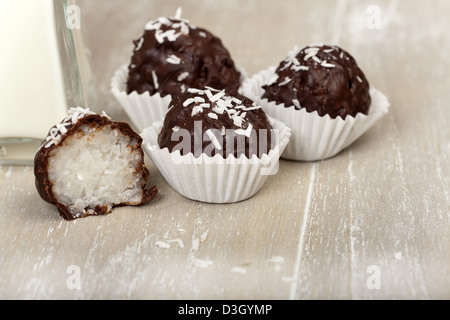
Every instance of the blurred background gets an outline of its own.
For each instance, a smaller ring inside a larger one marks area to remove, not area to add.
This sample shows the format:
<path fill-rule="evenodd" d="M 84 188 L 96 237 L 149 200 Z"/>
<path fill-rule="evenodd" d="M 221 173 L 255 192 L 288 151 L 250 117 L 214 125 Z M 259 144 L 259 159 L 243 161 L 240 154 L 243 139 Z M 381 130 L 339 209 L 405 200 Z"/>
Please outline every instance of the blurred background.
<path fill-rule="evenodd" d="M 445 76 L 446 68 L 440 68 L 437 62 L 429 69 L 428 59 L 446 61 L 446 51 L 437 49 L 450 44 L 448 33 L 450 23 L 447 17 L 448 2 L 444 0 L 431 2 L 422 0 L 405 1 L 393 0 L 285 0 L 281 1 L 267 0 L 77 0 L 81 10 L 82 29 L 92 55 L 92 67 L 97 78 L 99 104 L 92 109 L 107 108 L 113 117 L 126 117 L 109 92 L 109 82 L 116 69 L 129 62 L 133 48 L 132 40 L 139 38 L 147 22 L 162 16 L 174 16 L 178 7 L 182 7 L 184 18 L 190 20 L 192 24 L 208 29 L 222 40 L 237 64 L 241 66 L 251 75 L 270 66 L 277 65 L 295 45 L 302 47 L 312 43 L 322 42 L 339 45 L 353 55 L 373 86 L 377 87 L 392 97 L 397 108 L 401 103 L 399 95 L 389 94 L 393 91 L 408 89 L 417 85 L 408 81 L 419 76 L 428 80 Z M 403 77 L 404 87 L 393 89 L 387 81 L 393 77 Z"/>

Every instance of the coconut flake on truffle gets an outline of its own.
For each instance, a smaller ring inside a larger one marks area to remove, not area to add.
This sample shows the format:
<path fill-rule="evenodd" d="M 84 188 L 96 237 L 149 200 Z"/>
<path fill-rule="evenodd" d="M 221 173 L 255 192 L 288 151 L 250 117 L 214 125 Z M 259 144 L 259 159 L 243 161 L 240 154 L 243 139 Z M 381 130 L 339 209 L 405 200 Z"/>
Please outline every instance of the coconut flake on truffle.
<path fill-rule="evenodd" d="M 67 128 L 74 125 L 81 119 L 88 115 L 92 115 L 96 114 L 88 108 L 85 109 L 80 107 L 76 107 L 78 108 L 73 108 L 69 109 L 67 117 L 62 120 L 62 122 L 51 128 L 44 142 L 43 146 L 47 149 L 53 146 L 57 146 L 60 142 L 62 138 L 67 132 Z M 109 118 L 104 112 L 102 116 Z"/>
<path fill-rule="evenodd" d="M 203 90 L 192 88 L 188 89 L 188 92 L 197 95 L 197 97 L 192 97 L 185 100 L 183 104 L 184 107 L 188 107 L 194 104 L 191 115 L 195 116 L 206 111 L 208 117 L 212 119 L 218 119 L 217 115 L 221 115 L 226 112 L 233 121 L 234 125 L 242 129 L 248 111 L 260 110 L 262 108 L 254 103 L 251 107 L 246 107 L 243 103 L 243 101 L 235 97 L 227 95 L 226 90 L 219 90 L 209 87 L 207 87 Z"/>
<path fill-rule="evenodd" d="M 155 31 L 155 36 L 156 40 L 160 43 L 164 43 L 166 40 L 172 42 L 176 41 L 180 36 L 189 34 L 189 28 L 196 28 L 189 25 L 189 21 L 181 18 L 182 13 L 181 8 L 178 8 L 176 15 L 171 19 L 164 17 L 160 17 L 153 21 L 148 22 L 145 27 L 145 30 L 150 31 Z M 168 29 L 164 31 L 162 29 L 163 26 Z"/>

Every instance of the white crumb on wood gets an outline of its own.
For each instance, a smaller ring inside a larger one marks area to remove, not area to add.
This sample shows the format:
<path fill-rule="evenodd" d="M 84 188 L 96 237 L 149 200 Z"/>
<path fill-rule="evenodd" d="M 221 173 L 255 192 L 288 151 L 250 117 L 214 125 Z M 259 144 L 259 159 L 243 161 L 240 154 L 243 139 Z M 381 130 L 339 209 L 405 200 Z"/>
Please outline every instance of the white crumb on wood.
<path fill-rule="evenodd" d="M 158 241 L 154 244 L 160 248 L 165 249 L 169 249 L 171 247 L 170 244 L 167 243 L 162 241 Z"/>
<path fill-rule="evenodd" d="M 200 240 L 201 243 L 205 242 L 208 236 L 209 230 L 205 232 L 201 235 Z"/>
<path fill-rule="evenodd" d="M 184 242 L 180 239 L 175 239 L 167 241 L 167 243 L 177 243 L 180 248 L 184 248 Z"/>
<path fill-rule="evenodd" d="M 196 267 L 205 268 L 209 267 L 209 266 L 213 265 L 213 262 L 209 260 L 194 259 L 194 261 L 193 262 Z"/>
<path fill-rule="evenodd" d="M 192 240 L 191 251 L 195 252 L 199 250 L 200 240 L 197 238 L 195 238 Z"/>
<path fill-rule="evenodd" d="M 278 264 L 283 263 L 285 262 L 285 258 L 281 256 L 274 256 L 269 260 L 267 261 L 269 262 L 276 263 Z"/>
<path fill-rule="evenodd" d="M 231 272 L 243 274 L 246 274 L 247 270 L 246 269 L 242 267 L 236 267 L 238 266 L 234 267 L 231 270 Z"/>

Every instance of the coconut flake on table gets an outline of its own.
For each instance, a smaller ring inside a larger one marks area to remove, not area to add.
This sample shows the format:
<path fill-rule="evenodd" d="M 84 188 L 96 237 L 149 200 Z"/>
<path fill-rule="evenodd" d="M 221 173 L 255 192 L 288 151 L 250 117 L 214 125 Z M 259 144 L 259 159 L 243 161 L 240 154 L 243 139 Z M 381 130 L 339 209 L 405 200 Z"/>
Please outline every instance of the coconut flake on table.
<path fill-rule="evenodd" d="M 247 270 L 248 269 L 244 269 L 246 268 L 235 266 L 237 267 L 233 267 L 231 270 L 231 272 L 243 274 L 246 274 Z"/>
<path fill-rule="evenodd" d="M 179 248 L 183 248 L 185 247 L 184 242 L 180 239 L 174 239 L 172 240 L 168 240 L 167 242 L 168 244 L 173 243 L 177 243 L 177 244 Z"/>
<path fill-rule="evenodd" d="M 207 268 L 215 263 L 211 262 L 213 261 L 208 260 L 194 259 L 194 265 L 197 267 L 203 268 Z"/>
<path fill-rule="evenodd" d="M 160 248 L 165 249 L 169 249 L 171 247 L 170 244 L 167 243 L 162 241 L 158 241 L 154 244 Z"/>

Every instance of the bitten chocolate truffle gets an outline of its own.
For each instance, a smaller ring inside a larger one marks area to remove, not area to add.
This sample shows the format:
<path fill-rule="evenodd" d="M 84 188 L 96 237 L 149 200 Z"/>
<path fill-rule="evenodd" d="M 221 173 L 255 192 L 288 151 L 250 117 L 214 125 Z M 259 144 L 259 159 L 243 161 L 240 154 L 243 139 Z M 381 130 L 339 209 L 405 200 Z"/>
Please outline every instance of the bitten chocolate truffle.
<path fill-rule="evenodd" d="M 134 91 L 140 94 L 148 92 L 152 95 L 158 92 L 163 96 L 170 95 L 174 96 L 184 92 L 189 88 L 202 88 L 209 86 L 219 89 L 239 89 L 241 74 L 236 68 L 228 50 L 223 46 L 222 41 L 207 30 L 190 25 L 188 21 L 180 18 L 168 18 L 162 17 L 154 21 L 149 22 L 142 37 L 134 42 L 135 48 L 129 67 L 129 76 L 127 84 L 127 90 L 128 94 Z"/>
<path fill-rule="evenodd" d="M 153 199 L 158 191 L 156 187 L 146 189 L 149 172 L 144 163 L 143 151 L 141 147 L 142 139 L 127 123 L 112 121 L 106 114 L 98 115 L 86 109 L 78 108 L 69 110 L 69 116 L 52 128 L 35 156 L 35 167 L 36 187 L 42 199 L 57 207 L 62 217 L 68 221 L 93 215 L 105 215 L 110 213 L 113 207 L 130 205 L 135 206 L 143 204 Z"/>
<path fill-rule="evenodd" d="M 275 78 L 272 83 L 262 87 L 265 91 L 263 97 L 278 104 L 284 103 L 285 107 L 293 106 L 297 109 L 306 108 L 307 112 L 317 111 L 320 116 L 328 115 L 333 119 L 340 117 L 344 119 L 349 115 L 354 117 L 359 113 L 368 114 L 371 103 L 371 98 L 369 93 L 370 87 L 368 81 L 352 56 L 344 50 L 336 46 L 322 45 L 312 45 L 301 49 L 295 48 L 284 61 L 282 61 L 276 70 Z"/>
<path fill-rule="evenodd" d="M 159 144 L 161 148 L 168 148 L 170 152 L 179 150 L 182 156 L 192 152 L 196 158 L 203 154 L 210 156 L 221 155 L 226 159 L 230 154 L 239 159 L 243 154 L 249 159 L 255 155 L 260 158 L 265 154 L 269 153 L 272 148 L 272 126 L 264 111 L 250 99 L 234 91 L 213 89 L 209 87 L 203 90 L 190 88 L 186 93 L 177 96 L 173 99 L 166 116 L 162 130 L 159 136 Z"/>

